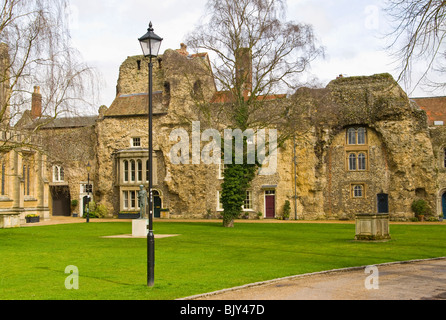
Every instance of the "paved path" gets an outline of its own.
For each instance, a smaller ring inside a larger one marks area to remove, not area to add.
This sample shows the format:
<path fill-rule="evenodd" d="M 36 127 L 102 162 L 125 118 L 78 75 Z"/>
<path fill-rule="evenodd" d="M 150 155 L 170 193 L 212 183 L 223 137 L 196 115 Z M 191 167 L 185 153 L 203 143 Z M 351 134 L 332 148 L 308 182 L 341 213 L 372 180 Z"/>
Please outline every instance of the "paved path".
<path fill-rule="evenodd" d="M 377 265 L 372 269 L 368 269 L 366 274 L 366 267 L 350 268 L 290 277 L 224 290 L 217 292 L 185 298 L 192 300 L 426 300 L 433 300 L 446 299 L 446 258 L 427 260 L 420 260 L 409 262 Z"/>

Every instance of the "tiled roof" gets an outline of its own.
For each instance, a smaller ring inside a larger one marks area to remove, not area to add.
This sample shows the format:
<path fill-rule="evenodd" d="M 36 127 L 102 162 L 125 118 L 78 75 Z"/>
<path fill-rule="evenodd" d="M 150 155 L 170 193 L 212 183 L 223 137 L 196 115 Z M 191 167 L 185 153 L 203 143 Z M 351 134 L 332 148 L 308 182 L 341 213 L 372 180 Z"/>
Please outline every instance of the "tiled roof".
<path fill-rule="evenodd" d="M 137 93 L 131 94 L 121 95 L 115 98 L 113 102 L 103 116 L 108 117 L 130 116 L 148 115 L 148 93 Z M 153 114 L 162 114 L 167 113 L 167 106 L 163 105 L 163 96 L 162 91 L 153 92 L 152 100 L 153 102 Z"/>
<path fill-rule="evenodd" d="M 411 100 L 417 103 L 418 106 L 426 112 L 428 119 L 428 124 L 433 125 L 435 121 L 443 121 L 444 124 L 446 124 L 446 97 L 428 97 L 424 98 L 412 98 Z"/>

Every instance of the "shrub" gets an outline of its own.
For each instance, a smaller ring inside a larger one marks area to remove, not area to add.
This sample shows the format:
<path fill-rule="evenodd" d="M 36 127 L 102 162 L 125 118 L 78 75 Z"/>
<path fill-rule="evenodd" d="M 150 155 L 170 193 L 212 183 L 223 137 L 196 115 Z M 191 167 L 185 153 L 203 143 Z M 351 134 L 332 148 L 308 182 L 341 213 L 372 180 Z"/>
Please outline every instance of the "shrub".
<path fill-rule="evenodd" d="M 105 205 L 101 204 L 100 204 L 96 206 L 95 211 L 95 216 L 99 218 L 104 218 L 106 217 L 108 213 L 108 209 Z"/>
<path fill-rule="evenodd" d="M 417 199 L 419 200 L 414 200 L 411 207 L 413 211 L 417 217 L 421 215 L 425 215 L 429 213 L 429 206 L 426 200 L 422 199 Z"/>
<path fill-rule="evenodd" d="M 284 219 L 288 219 L 290 215 L 291 208 L 289 200 L 286 200 L 283 208 L 283 217 Z"/>

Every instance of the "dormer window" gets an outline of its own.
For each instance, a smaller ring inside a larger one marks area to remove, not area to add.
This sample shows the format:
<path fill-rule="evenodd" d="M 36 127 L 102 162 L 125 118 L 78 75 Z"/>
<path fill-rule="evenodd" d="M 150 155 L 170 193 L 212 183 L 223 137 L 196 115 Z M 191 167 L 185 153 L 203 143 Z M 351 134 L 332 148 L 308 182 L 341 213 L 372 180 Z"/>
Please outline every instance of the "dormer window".
<path fill-rule="evenodd" d="M 132 138 L 132 147 L 140 147 L 141 145 L 140 137 L 136 137 Z"/>

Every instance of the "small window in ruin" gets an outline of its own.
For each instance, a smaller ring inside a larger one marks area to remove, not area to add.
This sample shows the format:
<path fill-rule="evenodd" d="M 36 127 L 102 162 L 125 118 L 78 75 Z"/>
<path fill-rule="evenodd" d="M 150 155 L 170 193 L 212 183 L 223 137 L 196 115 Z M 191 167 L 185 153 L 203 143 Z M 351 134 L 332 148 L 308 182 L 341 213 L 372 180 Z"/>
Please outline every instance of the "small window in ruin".
<path fill-rule="evenodd" d="M 347 144 L 350 145 L 365 145 L 367 140 L 366 130 L 363 126 L 358 128 L 349 128 L 347 131 Z"/>
<path fill-rule="evenodd" d="M 353 198 L 363 198 L 364 196 L 364 185 L 362 184 L 354 184 L 356 185 L 352 185 L 352 194 Z"/>
<path fill-rule="evenodd" d="M 137 66 L 138 70 L 141 70 L 141 60 L 137 60 Z"/>
<path fill-rule="evenodd" d="M 359 153 L 358 156 L 358 170 L 366 170 L 366 155 L 363 153 Z"/>
<path fill-rule="evenodd" d="M 347 132 L 347 136 L 348 144 L 356 144 L 356 130 L 353 128 L 349 128 Z"/>
<path fill-rule="evenodd" d="M 366 143 L 366 132 L 365 128 L 358 128 L 357 131 L 357 143 L 362 145 Z"/>
<path fill-rule="evenodd" d="M 355 171 L 356 169 L 356 154 L 352 153 L 350 153 L 348 157 L 348 169 L 351 171 Z"/>

